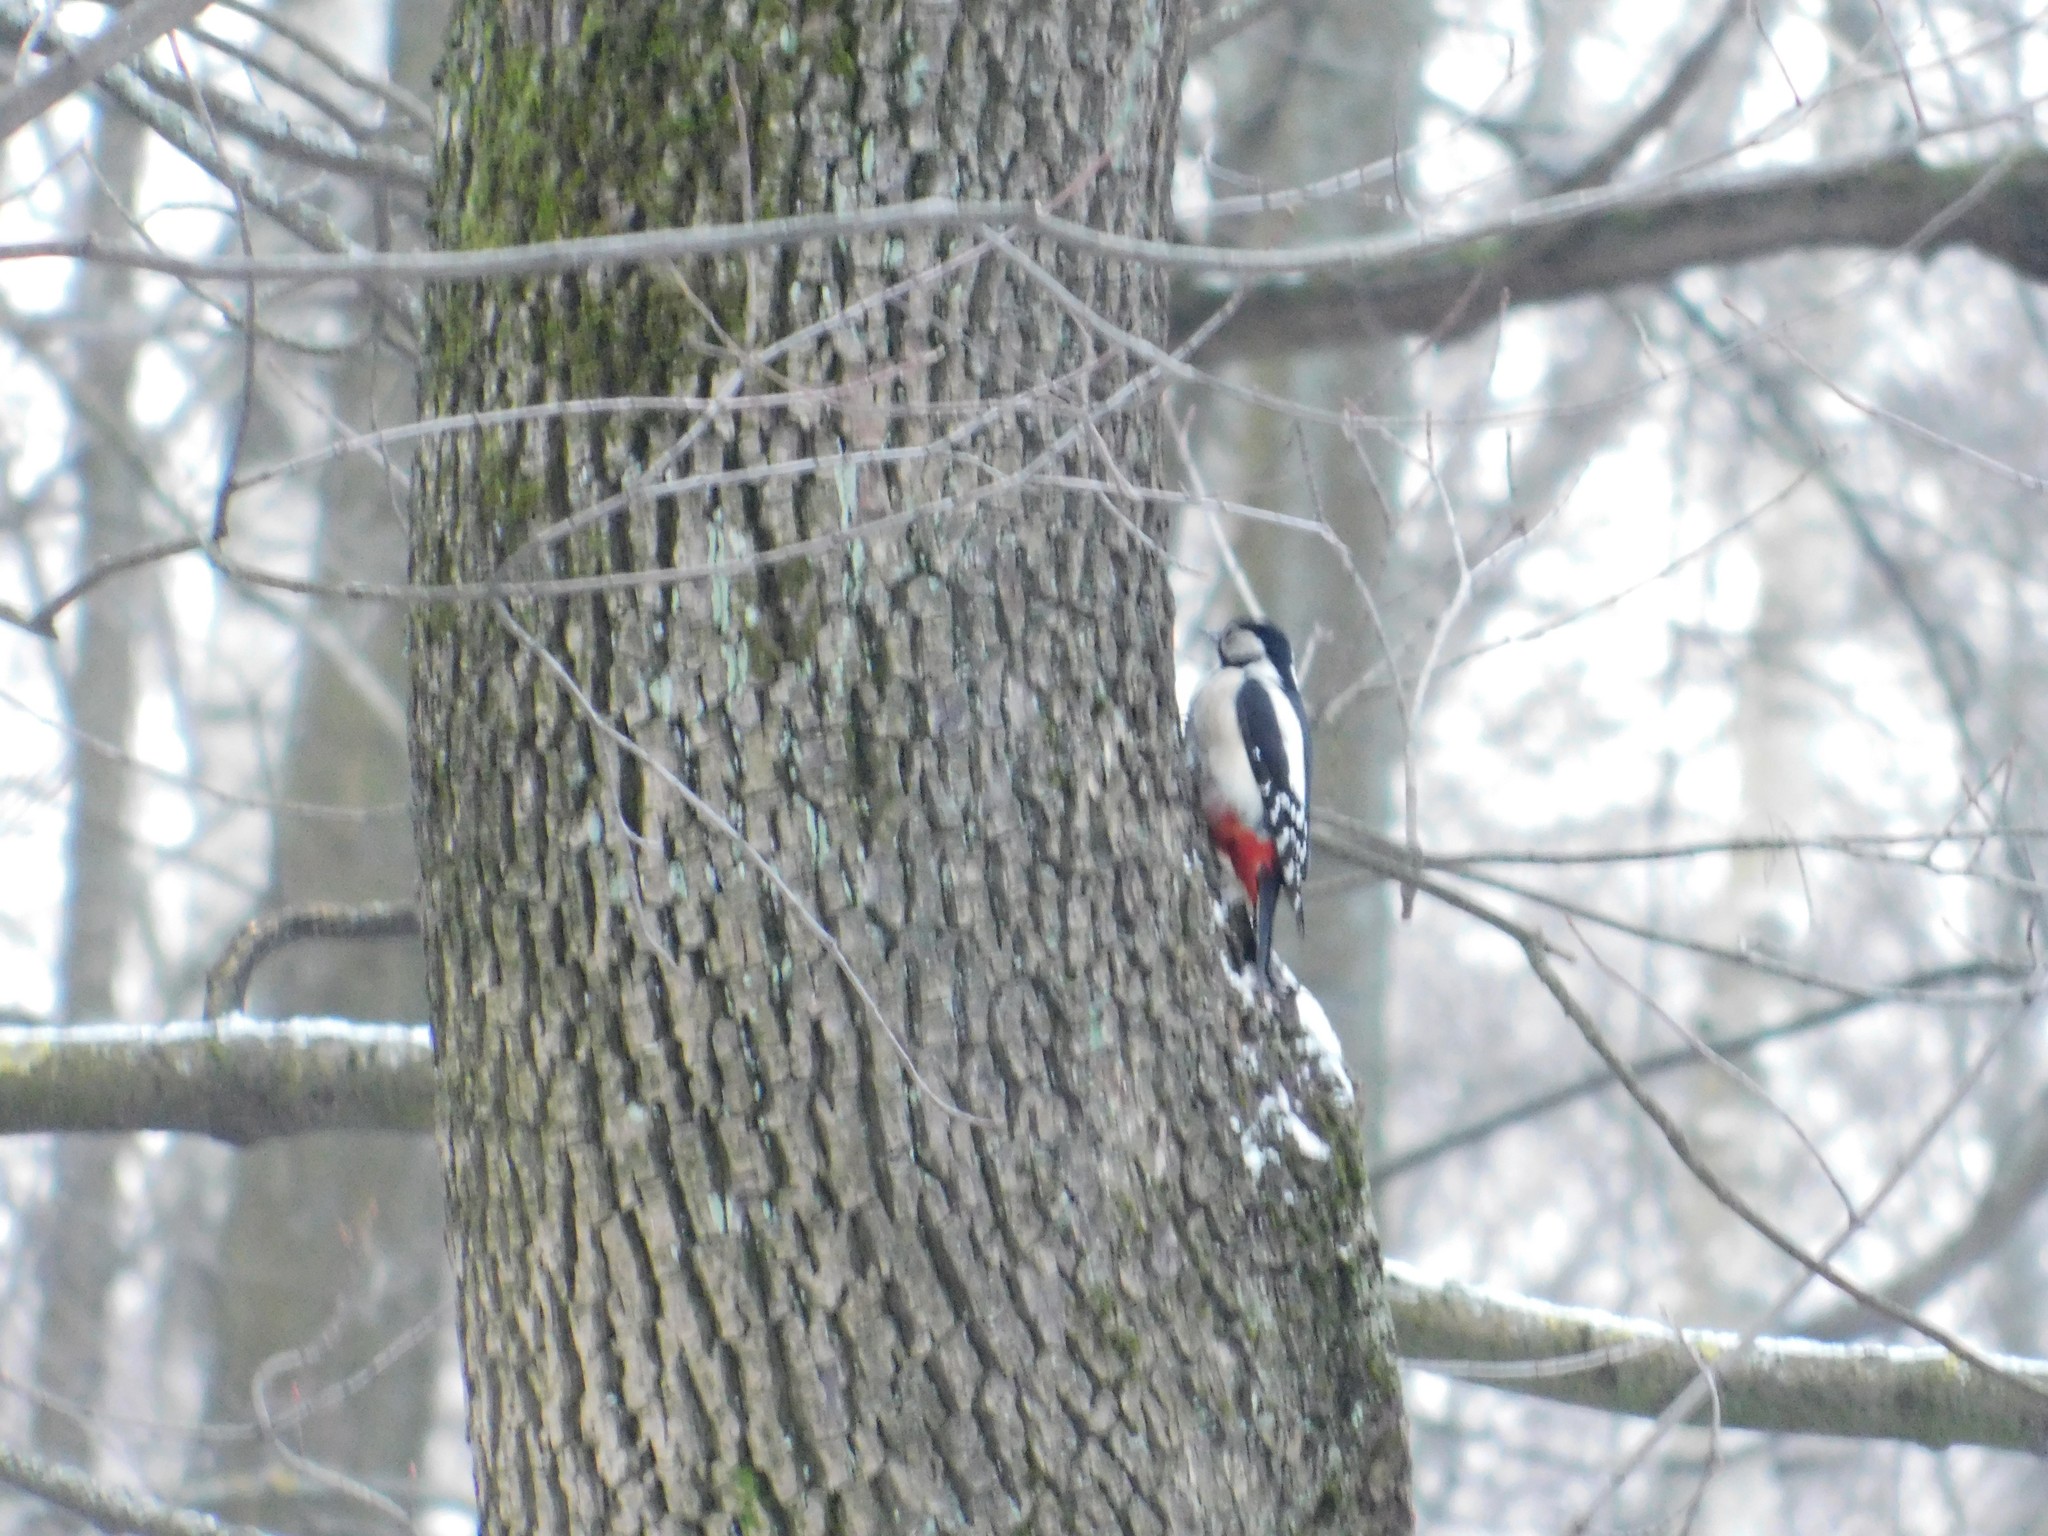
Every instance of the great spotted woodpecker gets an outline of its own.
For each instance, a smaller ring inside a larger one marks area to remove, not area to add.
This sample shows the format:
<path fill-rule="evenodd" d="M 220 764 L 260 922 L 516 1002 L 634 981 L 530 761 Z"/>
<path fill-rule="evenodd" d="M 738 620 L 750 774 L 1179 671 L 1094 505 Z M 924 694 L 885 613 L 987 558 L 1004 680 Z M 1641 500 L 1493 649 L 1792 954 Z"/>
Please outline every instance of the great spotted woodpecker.
<path fill-rule="evenodd" d="M 1299 926 L 1305 931 L 1302 886 L 1309 860 L 1310 744 L 1307 718 L 1294 673 L 1291 643 L 1277 627 L 1261 621 L 1234 620 L 1218 638 L 1219 670 L 1202 684 L 1190 703 L 1187 738 L 1202 811 L 1212 840 L 1242 883 L 1254 922 L 1259 972 L 1270 984 L 1272 920 L 1283 888 L 1290 894 Z"/>

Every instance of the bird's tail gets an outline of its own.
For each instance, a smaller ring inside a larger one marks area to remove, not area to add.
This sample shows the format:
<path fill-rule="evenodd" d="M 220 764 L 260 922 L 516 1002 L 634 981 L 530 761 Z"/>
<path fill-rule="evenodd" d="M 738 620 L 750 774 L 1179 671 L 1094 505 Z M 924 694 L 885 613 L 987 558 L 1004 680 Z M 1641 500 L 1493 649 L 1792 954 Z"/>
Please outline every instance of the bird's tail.
<path fill-rule="evenodd" d="M 1281 890 L 1281 883 L 1277 869 L 1269 869 L 1260 881 L 1255 919 L 1258 964 L 1260 973 L 1270 985 L 1273 979 L 1271 960 L 1273 926 Z"/>

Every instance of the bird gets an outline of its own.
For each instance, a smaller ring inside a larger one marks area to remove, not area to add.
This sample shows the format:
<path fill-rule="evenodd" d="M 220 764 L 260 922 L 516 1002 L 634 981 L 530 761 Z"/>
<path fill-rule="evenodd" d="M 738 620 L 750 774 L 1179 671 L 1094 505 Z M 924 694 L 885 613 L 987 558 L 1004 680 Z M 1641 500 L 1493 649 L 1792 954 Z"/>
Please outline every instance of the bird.
<path fill-rule="evenodd" d="M 1211 840 L 1241 882 L 1253 920 L 1259 976 L 1272 986 L 1271 947 L 1274 915 L 1283 890 L 1291 897 L 1299 931 L 1306 932 L 1302 885 L 1308 868 L 1311 753 L 1309 725 L 1294 670 L 1292 646 L 1281 629 L 1263 620 L 1243 618 L 1232 621 L 1217 638 L 1219 669 L 1201 684 L 1190 701 L 1186 737 L 1201 810 Z"/>

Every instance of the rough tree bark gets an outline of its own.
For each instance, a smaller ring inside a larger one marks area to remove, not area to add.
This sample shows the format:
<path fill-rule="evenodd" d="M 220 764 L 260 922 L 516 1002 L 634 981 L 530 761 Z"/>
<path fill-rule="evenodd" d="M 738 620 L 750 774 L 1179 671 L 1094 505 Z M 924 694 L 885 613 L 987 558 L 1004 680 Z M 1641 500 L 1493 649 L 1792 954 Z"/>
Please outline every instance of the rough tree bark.
<path fill-rule="evenodd" d="M 446 436 L 423 461 L 413 567 L 421 582 L 577 577 L 733 560 L 709 578 L 446 603 L 415 620 L 414 744 L 430 987 L 442 1058 L 444 1149 L 479 1483 L 488 1531 L 767 1530 L 1394 1531 L 1408 1528 L 1406 1439 L 1355 1128 L 1307 1091 L 1292 1036 L 1225 990 L 1178 749 L 1160 504 L 1117 494 L 1155 478 L 1155 415 L 1135 366 L 1007 251 L 959 235 L 791 249 L 762 259 L 444 290 L 431 302 L 425 402 L 436 413 L 590 396 L 737 392 L 717 421 L 638 415 Z M 442 243 L 472 245 L 854 206 L 928 194 L 1041 198 L 1118 232 L 1163 232 L 1182 40 L 1178 10 L 1121 0 L 792 9 L 476 0 L 456 20 L 438 215 Z M 1111 325 L 1163 335 L 1166 285 L 1155 271 L 1037 248 L 1030 254 Z M 1248 1157 L 1275 1074 L 1288 1073 L 1328 1146 Z M 735 477 L 688 493 L 646 488 L 650 475 Z M 749 558 L 865 526 L 799 561 Z M 749 409 L 747 394 L 796 390 L 809 399 Z M 764 364 L 761 348 L 828 321 Z"/>

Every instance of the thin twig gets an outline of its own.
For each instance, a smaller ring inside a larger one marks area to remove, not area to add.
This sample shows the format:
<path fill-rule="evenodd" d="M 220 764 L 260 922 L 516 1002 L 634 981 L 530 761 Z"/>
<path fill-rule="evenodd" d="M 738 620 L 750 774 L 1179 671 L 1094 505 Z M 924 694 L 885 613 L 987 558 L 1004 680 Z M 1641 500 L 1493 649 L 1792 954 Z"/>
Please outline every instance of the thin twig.
<path fill-rule="evenodd" d="M 386 1495 L 355 1476 L 314 1459 L 286 1443 L 269 1407 L 269 1386 L 283 1374 L 315 1365 L 336 1347 L 344 1327 L 362 1307 L 365 1297 L 345 1296 L 338 1300 L 326 1324 L 314 1338 L 299 1346 L 272 1354 L 260 1363 L 251 1377 L 250 1392 L 256 1420 L 270 1451 L 307 1480 L 377 1513 L 409 1533 L 414 1523 L 404 1508 Z"/>
<path fill-rule="evenodd" d="M 1833 1266 L 1826 1257 L 1810 1253 L 1727 1184 L 1696 1151 L 1685 1131 L 1648 1089 L 1558 974 L 1552 960 L 1559 952 L 1540 933 L 1416 873 L 1412 875 L 1419 890 L 1481 921 L 1517 945 L 1531 971 L 1607 1069 L 1636 1102 L 1683 1165 L 1723 1206 L 1812 1277 L 1820 1279 L 1877 1313 L 1949 1350 L 1958 1358 L 2048 1399 L 2048 1389 L 2012 1376 L 1960 1337 L 1872 1292 Z"/>
<path fill-rule="evenodd" d="M 1747 12 L 1749 0 L 1728 0 L 1714 22 L 1680 58 L 1666 84 L 1642 110 L 1574 172 L 1561 179 L 1553 191 L 1560 193 L 1580 191 L 1607 183 L 1648 137 L 1665 128 L 1704 79 L 1709 66 L 1736 22 Z"/>
<path fill-rule="evenodd" d="M 30 614 L 0 602 L 0 621 L 20 628 L 39 637 L 54 640 L 57 636 L 54 622 L 67 608 L 107 580 L 129 571 L 203 548 L 204 541 L 191 535 L 159 541 L 98 562 L 40 605 Z"/>
<path fill-rule="evenodd" d="M 1934 1139 L 1976 1089 L 1986 1071 L 2020 1029 L 2031 1022 L 2035 1011 L 2032 1004 L 2019 1008 L 1953 1086 L 1945 1099 L 1891 1166 L 1884 1180 L 1817 1255 L 1828 1262 L 1861 1230 L 1919 1162 Z M 1619 1463 L 1612 1468 L 1601 1490 L 1567 1529 L 1574 1536 L 1579 1536 L 1672 1427 L 1687 1421 L 1698 1408 L 1707 1386 L 1698 1376 L 1661 1412 L 1648 1435 Z M 1781 1318 L 1814 1277 L 1809 1270 L 1793 1277 L 1759 1318 L 1743 1331 L 1734 1348 L 1717 1356 L 1717 1369 L 1724 1370 L 1742 1357 Z M 2035 1400 L 2048 1400 L 2048 1387 L 1996 1362 L 1980 1362 L 1980 1357 L 1967 1354 L 1961 1357 Z M 1946 1341 L 1937 1339 L 1952 1354 L 1956 1353 Z"/>
<path fill-rule="evenodd" d="M 1587 957 L 1602 974 L 1634 998 L 1640 1006 L 1680 1037 L 1696 1061 L 1724 1077 L 1763 1104 L 1794 1135 L 1833 1190 L 1846 1213 L 1855 1216 L 1855 1202 L 1826 1157 L 1794 1115 L 1771 1095 L 1761 1082 L 1735 1064 L 1725 1052 L 1677 1019 L 1646 991 L 1607 960 L 1569 918 L 1565 922 Z"/>
<path fill-rule="evenodd" d="M 2016 972 L 1980 961 L 1908 976 L 1884 989 L 1887 995 L 1848 999 L 1740 1034 L 1709 1037 L 1705 1043 L 1716 1054 L 1727 1059 L 1752 1054 L 1763 1046 L 1845 1021 L 1876 1007 L 1907 1000 L 1922 1006 L 1986 1005 L 2003 1000 L 1989 995 L 1981 999 L 1938 998 L 1923 1000 L 1901 999 L 1899 993 L 1983 977 L 2015 978 Z M 1379 1188 L 1450 1153 L 1483 1142 L 1499 1132 L 1618 1085 L 1613 1075 L 1601 1070 L 1535 1094 L 1374 1163 L 1371 1175 Z M 1689 1048 L 1672 1048 L 1634 1058 L 1629 1065 L 1643 1079 L 1700 1063 L 1699 1053 Z"/>
<path fill-rule="evenodd" d="M 409 120 L 412 127 L 422 133 L 432 133 L 435 123 L 433 107 L 393 81 L 361 72 L 313 35 L 270 6 L 260 6 L 245 0 L 212 0 L 222 8 L 247 16 L 313 59 L 348 86 L 385 102 Z"/>
<path fill-rule="evenodd" d="M 227 537 L 229 509 L 254 407 L 258 340 L 257 285 L 253 278 L 244 285 L 244 309 L 239 321 L 243 339 L 241 385 L 236 409 L 232 417 L 211 522 L 210 544 L 218 544 Z M 168 39 L 176 65 L 190 91 L 191 99 L 215 152 L 224 165 L 229 160 L 207 98 L 194 81 L 173 33 Z M 236 210 L 235 226 L 244 257 L 254 256 L 247 198 L 241 185 L 230 181 L 228 188 Z"/>
<path fill-rule="evenodd" d="M 1640 1107 L 1687 1170 L 1723 1206 L 1794 1263 L 1879 1315 L 1944 1347 L 1961 1360 L 2047 1398 L 2048 1389 L 2011 1375 L 1959 1336 L 1865 1288 L 1821 1256 L 1809 1252 L 1723 1180 L 1694 1149 L 1685 1131 L 1633 1073 L 1598 1025 L 1557 974 L 1547 946 L 1533 934 L 1501 918 L 1494 925 L 1520 943 L 1531 970 L 1608 1069 Z"/>

